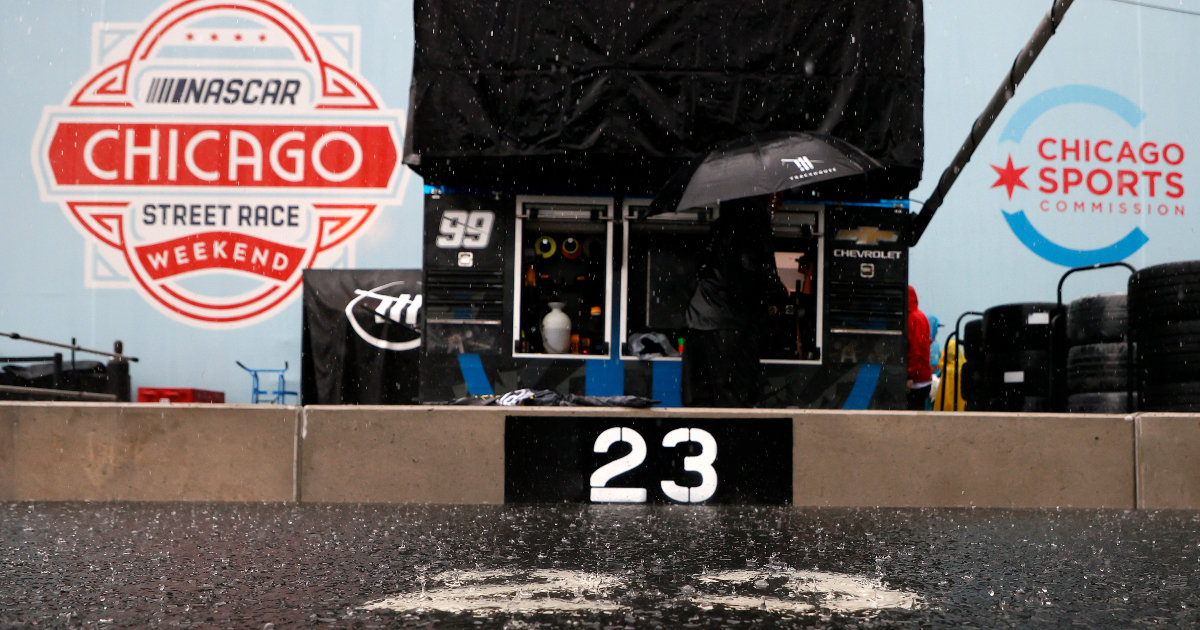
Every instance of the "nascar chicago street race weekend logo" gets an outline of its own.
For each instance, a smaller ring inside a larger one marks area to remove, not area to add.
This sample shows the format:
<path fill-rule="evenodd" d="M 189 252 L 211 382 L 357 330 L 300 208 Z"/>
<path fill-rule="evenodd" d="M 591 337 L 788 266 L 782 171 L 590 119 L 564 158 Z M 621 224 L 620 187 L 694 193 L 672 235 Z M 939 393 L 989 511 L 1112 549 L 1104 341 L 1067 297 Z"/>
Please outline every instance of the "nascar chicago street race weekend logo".
<path fill-rule="evenodd" d="M 263 0 L 183 0 L 165 5 L 141 25 L 95 25 L 92 69 L 60 106 L 46 107 L 33 148 L 33 160 L 43 200 L 57 202 L 88 242 L 88 286 L 134 287 L 164 314 L 199 327 L 241 326 L 271 317 L 295 297 L 304 268 L 352 265 L 353 240 L 383 204 L 398 200 L 406 182 L 398 157 L 402 127 L 400 112 L 385 109 L 377 93 L 357 74 L 358 27 L 313 27 L 287 5 Z"/>
<path fill-rule="evenodd" d="M 1146 233 L 1168 235 L 1181 231 L 1187 218 L 1185 172 L 1187 155 L 1182 142 L 1169 136 L 1154 137 L 1140 129 L 1147 114 L 1124 96 L 1106 89 L 1085 85 L 1070 85 L 1043 91 L 1021 106 L 1013 115 L 1000 135 L 999 163 L 991 164 L 996 178 L 991 188 L 1001 190 L 1014 208 L 1003 215 L 1014 235 L 1031 251 L 1052 263 L 1072 267 L 1123 260 L 1139 250 L 1151 239 Z M 1069 123 L 1084 121 L 1080 128 Z M 1055 117 L 1069 115 L 1073 121 Z"/>

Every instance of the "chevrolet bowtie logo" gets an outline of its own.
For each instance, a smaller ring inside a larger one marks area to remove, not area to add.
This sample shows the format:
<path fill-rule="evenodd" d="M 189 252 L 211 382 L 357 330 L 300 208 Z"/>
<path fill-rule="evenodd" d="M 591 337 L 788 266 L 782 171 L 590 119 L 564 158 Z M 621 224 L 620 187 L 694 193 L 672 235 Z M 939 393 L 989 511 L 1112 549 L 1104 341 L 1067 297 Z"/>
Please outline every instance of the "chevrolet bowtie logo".
<path fill-rule="evenodd" d="M 893 231 L 880 230 L 879 228 L 872 226 L 861 226 L 852 230 L 839 230 L 836 236 L 836 240 L 854 241 L 859 245 L 875 245 L 881 242 L 889 243 L 898 241 L 898 234 Z"/>

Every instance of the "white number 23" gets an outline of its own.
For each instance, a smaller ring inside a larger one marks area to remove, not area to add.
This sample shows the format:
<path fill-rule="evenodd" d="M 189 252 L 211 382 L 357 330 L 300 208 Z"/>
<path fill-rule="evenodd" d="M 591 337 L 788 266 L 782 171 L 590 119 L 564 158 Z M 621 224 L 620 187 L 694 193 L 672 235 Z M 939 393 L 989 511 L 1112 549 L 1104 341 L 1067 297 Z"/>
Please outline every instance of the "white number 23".
<path fill-rule="evenodd" d="M 627 442 L 631 447 L 630 453 L 597 469 L 590 477 L 591 492 L 590 499 L 594 502 L 644 503 L 647 499 L 646 488 L 606 487 L 608 481 L 639 466 L 645 459 L 647 448 L 644 440 L 640 434 L 632 429 L 623 427 L 613 427 L 601 432 L 594 445 L 594 453 L 606 453 L 617 442 Z M 664 480 L 660 482 L 663 493 L 672 500 L 683 503 L 697 503 L 711 498 L 716 491 L 718 479 L 716 471 L 712 466 L 717 457 L 717 444 L 712 435 L 705 430 L 694 428 L 678 428 L 666 433 L 661 446 L 670 448 L 685 442 L 696 442 L 700 447 L 700 454 L 685 457 L 683 467 L 686 471 L 699 473 L 702 477 L 700 485 L 692 487 L 681 486 L 670 480 Z"/>

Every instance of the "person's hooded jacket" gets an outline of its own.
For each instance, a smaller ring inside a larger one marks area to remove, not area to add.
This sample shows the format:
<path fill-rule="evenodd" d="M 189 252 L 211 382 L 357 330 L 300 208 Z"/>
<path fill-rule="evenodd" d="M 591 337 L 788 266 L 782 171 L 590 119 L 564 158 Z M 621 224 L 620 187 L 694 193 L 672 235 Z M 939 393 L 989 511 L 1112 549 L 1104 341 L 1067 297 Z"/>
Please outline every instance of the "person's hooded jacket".
<path fill-rule="evenodd" d="M 907 378 L 914 383 L 924 383 L 932 381 L 932 371 L 930 363 L 930 353 L 931 337 L 929 321 L 923 312 L 919 308 L 917 295 L 914 287 L 908 286 L 908 315 L 907 326 L 908 342 L 907 365 Z"/>
<path fill-rule="evenodd" d="M 761 197 L 722 203 L 720 218 L 712 226 L 711 239 L 698 274 L 698 284 L 686 314 L 686 327 L 697 330 L 733 329 L 755 331 L 762 326 L 769 304 L 779 304 L 788 299 L 788 292 L 777 272 L 774 255 L 770 246 L 771 228 L 769 211 Z"/>

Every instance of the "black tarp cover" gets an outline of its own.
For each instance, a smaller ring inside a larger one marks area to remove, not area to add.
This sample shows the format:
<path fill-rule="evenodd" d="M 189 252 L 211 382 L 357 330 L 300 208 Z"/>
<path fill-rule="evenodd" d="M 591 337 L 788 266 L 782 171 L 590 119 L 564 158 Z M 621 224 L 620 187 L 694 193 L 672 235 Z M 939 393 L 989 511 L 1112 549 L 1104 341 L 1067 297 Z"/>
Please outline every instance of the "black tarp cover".
<path fill-rule="evenodd" d="M 419 344 L 407 343 L 419 338 L 419 326 L 410 325 L 409 310 L 420 323 L 421 308 L 415 297 L 421 294 L 421 270 L 309 270 L 304 271 L 303 291 L 301 404 L 416 404 L 418 395 Z M 353 303 L 350 310 L 361 332 L 350 322 L 346 307 Z M 404 344 L 404 350 L 390 349 L 387 344 Z M 358 291 L 369 292 L 365 297 Z"/>
<path fill-rule="evenodd" d="M 851 142 L 888 166 L 883 186 L 890 197 L 905 194 L 919 182 L 923 151 L 923 21 L 921 0 L 415 0 L 416 45 L 404 161 L 431 184 L 451 186 L 512 186 L 538 189 L 656 190 L 673 170 L 717 144 L 751 132 L 800 130 L 825 132 Z"/>

